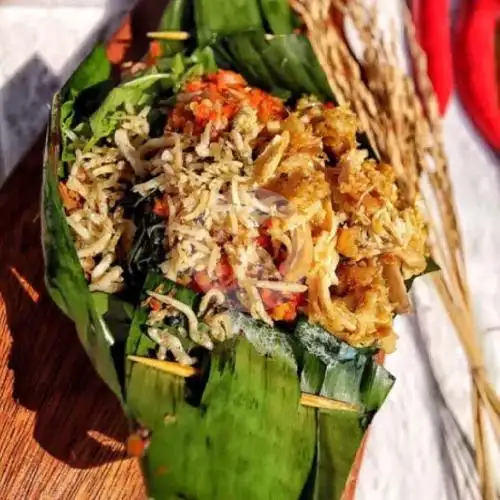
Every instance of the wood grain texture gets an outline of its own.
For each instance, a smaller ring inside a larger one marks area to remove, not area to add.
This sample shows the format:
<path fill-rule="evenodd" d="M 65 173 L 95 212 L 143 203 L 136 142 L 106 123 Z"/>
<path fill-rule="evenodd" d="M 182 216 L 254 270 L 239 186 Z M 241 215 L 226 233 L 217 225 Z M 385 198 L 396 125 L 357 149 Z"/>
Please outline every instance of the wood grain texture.
<path fill-rule="evenodd" d="M 39 213 L 42 170 L 43 136 L 35 145 L 0 191 L 0 443 L 0 500 L 7 500 L 89 500 L 93 499 L 130 500 L 146 498 L 138 464 L 126 457 L 123 442 L 127 434 L 127 423 L 115 398 L 99 379 L 80 345 L 73 325 L 54 305 L 44 287 Z M 117 63 L 122 57 L 133 58 L 145 51 L 147 43 L 140 35 L 154 27 L 165 2 L 145 0 L 129 19 L 131 29 L 121 29 L 108 53 Z M 359 460 L 353 470 L 343 500 L 352 500 L 359 467 Z M 127 38 L 131 35 L 143 43 L 130 45 Z"/>
<path fill-rule="evenodd" d="M 0 498 L 7 499 L 136 499 L 144 497 L 139 467 L 134 461 L 126 459 L 122 443 L 127 433 L 127 425 L 117 401 L 96 375 L 79 343 L 73 324 L 62 315 L 51 301 L 43 285 L 43 263 L 40 242 L 39 200 L 43 143 L 40 139 L 0 192 L 0 345 Z"/>

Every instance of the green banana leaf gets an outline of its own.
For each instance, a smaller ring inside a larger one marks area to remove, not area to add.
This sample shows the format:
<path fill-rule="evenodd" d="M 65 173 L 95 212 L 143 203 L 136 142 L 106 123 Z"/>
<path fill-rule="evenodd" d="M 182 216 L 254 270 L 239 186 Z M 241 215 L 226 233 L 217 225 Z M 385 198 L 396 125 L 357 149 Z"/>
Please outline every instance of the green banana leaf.
<path fill-rule="evenodd" d="M 93 110 L 96 104 L 100 102 L 107 90 L 111 75 L 111 64 L 107 58 L 104 46 L 98 44 L 72 76 L 66 85 L 63 93 L 64 97 L 60 112 L 60 126 L 62 137 L 62 162 L 69 162 L 75 160 L 74 151 L 81 144 L 74 144 L 74 138 L 75 132 L 83 133 L 85 129 L 85 119 Z"/>
<path fill-rule="evenodd" d="M 296 375 L 287 362 L 279 358 L 261 356 L 245 338 L 239 338 L 232 344 L 218 346 L 211 355 L 208 379 L 199 405 L 195 406 L 186 402 L 186 385 L 183 380 L 147 367 L 136 365 L 132 369 L 127 390 L 131 415 L 152 430 L 152 440 L 144 458 L 144 468 L 150 498 L 211 498 L 215 499 L 256 498 L 299 498 L 312 464 L 315 451 L 315 410 L 298 406 L 300 393 Z"/>
<path fill-rule="evenodd" d="M 318 410 L 317 421 L 317 438 L 316 442 L 317 450 L 315 477 L 313 494 L 312 498 L 316 500 L 341 498 L 351 469 L 362 441 L 366 429 L 363 424 L 363 420 L 358 413 L 339 410 L 334 414 L 324 410 Z"/>
<path fill-rule="evenodd" d="M 55 303 L 75 322 L 79 338 L 98 373 L 119 399 L 131 422 L 148 427 L 152 433 L 151 442 L 141 463 L 150 498 L 234 499 L 339 499 L 366 428 L 392 387 L 395 379 L 382 367 L 375 363 L 371 349 L 354 349 L 301 318 L 292 332 L 262 325 L 241 312 L 232 311 L 233 320 L 245 335 L 219 345 L 211 352 L 200 350 L 202 375 L 190 381 L 126 360 L 127 355 L 151 356 L 156 346 L 146 333 L 147 312 L 139 305 L 143 295 L 121 297 L 90 293 L 75 250 L 58 191 L 58 179 L 63 176 L 76 148 L 87 149 L 113 135 L 126 106 L 140 107 L 171 99 L 187 77 L 215 70 L 216 64 L 241 72 L 251 83 L 285 97 L 310 92 L 323 99 L 335 100 L 307 38 L 292 32 L 299 22 L 284 0 L 171 0 L 158 29 L 196 32 L 195 42 L 162 42 L 164 56 L 156 66 L 130 81 L 113 82 L 103 47 L 98 46 L 80 67 L 61 92 L 54 96 L 47 139 L 43 181 L 42 232 L 47 287 Z M 197 308 L 199 295 L 166 280 L 158 273 L 150 272 L 143 287 L 147 290 L 161 283 L 181 301 Z M 351 409 L 319 410 L 299 405 L 301 391 L 348 403 Z M 148 119 L 162 130 L 162 116 L 153 116 L 153 110 Z M 194 345 L 183 338 L 184 347 L 191 349 Z"/>
<path fill-rule="evenodd" d="M 272 491 L 273 498 L 338 498 L 343 489 L 366 428 L 368 415 L 379 408 L 392 386 L 393 378 L 380 366 L 378 372 L 372 358 L 335 339 L 318 327 L 312 327 L 304 320 L 300 321 L 294 332 L 284 332 L 257 321 L 242 312 L 231 311 L 233 323 L 244 336 L 219 344 L 209 357 L 210 362 L 200 379 L 208 380 L 197 405 L 186 402 L 187 385 L 182 379 L 139 364 L 128 362 L 126 383 L 127 405 L 133 418 L 152 430 L 153 440 L 145 455 L 143 465 L 152 498 L 175 498 L 181 495 L 191 498 L 268 498 Z M 140 306 L 136 311 L 127 345 L 127 353 L 146 357 L 156 346 L 147 334 L 148 311 Z M 196 293 L 164 278 L 152 271 L 147 277 L 141 299 L 147 298 L 146 291 L 161 285 L 165 293 L 174 293 L 175 298 L 196 309 L 199 299 Z M 303 407 L 298 404 L 300 391 L 312 393 L 326 392 L 332 397 L 354 405 L 351 412 L 344 409 L 326 411 Z M 327 366 L 335 365 L 338 377 L 322 377 L 316 392 L 297 374 L 308 369 L 301 366 L 305 353 Z M 321 493 L 316 497 L 307 492 L 307 478 L 314 475 L 313 487 Z M 335 349 L 328 345 L 328 338 L 333 338 Z M 242 466 L 249 472 L 242 476 Z M 193 482 L 192 471 L 197 471 Z M 258 474 L 258 483 L 252 474 Z"/>
<path fill-rule="evenodd" d="M 171 391 L 157 393 L 163 404 L 171 403 L 168 414 L 176 419 L 153 429 L 154 438 L 144 458 L 149 475 L 149 494 L 155 498 L 212 498 L 216 499 L 253 498 L 299 498 L 313 462 L 315 450 L 314 410 L 299 406 L 300 392 L 295 375 L 286 362 L 279 359 L 260 356 L 243 337 L 232 346 L 217 347 L 211 358 L 211 368 L 200 406 L 196 407 L 188 405 Z M 154 475 L 158 469 L 168 470 L 166 474 Z M 140 379 L 141 387 L 145 379 L 143 373 Z"/>
<path fill-rule="evenodd" d="M 193 26 L 193 19 L 192 3 L 188 0 L 171 0 L 168 5 L 162 16 L 158 29 L 161 31 L 190 31 Z M 186 42 L 171 40 L 161 40 L 160 45 L 163 51 L 164 56 L 170 57 L 183 50 Z"/>
<path fill-rule="evenodd" d="M 236 68 L 252 84 L 271 91 L 281 96 L 286 92 L 297 95 L 304 94 L 313 94 L 320 98 L 333 101 L 334 97 L 325 76 L 315 56 L 309 41 L 304 35 L 290 34 L 267 39 L 263 32 L 256 32 L 231 35 L 221 39 L 213 47 L 217 57 L 217 61 L 220 66 L 230 68 Z"/>
<path fill-rule="evenodd" d="M 306 478 L 312 474 L 317 478 L 312 482 L 318 491 L 329 492 L 327 497 L 322 492 L 318 498 L 337 498 L 344 486 L 371 413 L 379 408 L 392 386 L 393 378 L 367 355 L 335 339 L 318 327 L 312 327 L 304 320 L 299 322 L 294 332 L 284 332 L 258 322 L 241 312 L 232 311 L 233 323 L 245 334 L 234 346 L 232 341 L 221 345 L 211 355 L 208 382 L 199 405 L 194 407 L 186 402 L 185 385 L 180 379 L 141 365 L 129 363 L 127 373 L 127 403 L 133 417 L 152 429 L 154 446 L 148 449 L 144 461 L 150 492 L 156 499 L 155 491 L 167 492 L 174 497 L 181 491 L 196 498 L 253 498 L 245 491 L 246 483 L 235 480 L 240 476 L 239 461 L 255 462 L 263 489 L 254 491 L 254 498 L 266 498 L 266 492 L 274 491 L 277 498 L 309 498 L 305 492 Z M 326 411 L 299 407 L 299 412 L 308 412 L 313 417 L 300 422 L 299 430 L 295 429 L 296 422 L 269 411 L 265 404 L 271 394 L 274 403 L 286 415 L 296 415 L 298 398 L 284 402 L 299 389 L 311 393 L 327 393 L 330 397 L 358 406 L 352 410 Z M 138 307 L 126 347 L 129 354 L 147 355 L 156 345 L 146 334 L 147 311 Z M 200 298 L 193 292 L 167 280 L 157 273 L 150 273 L 145 284 L 145 291 L 162 285 L 166 294 L 175 290 L 175 297 L 194 308 Z M 156 477 L 154 470 L 169 470 L 179 455 L 173 435 L 184 438 L 186 432 L 195 443 L 190 445 L 194 458 L 187 458 L 186 469 Z M 207 432 L 209 437 L 217 434 L 219 423 L 227 442 L 238 443 L 237 450 L 230 450 L 231 461 L 215 446 L 206 446 Z M 280 470 L 293 471 L 293 477 L 302 477 L 301 490 L 283 490 L 272 482 L 281 474 Z M 277 424 L 287 436 L 296 436 L 290 442 L 280 437 L 280 447 L 262 448 L 255 443 L 268 445 L 268 430 Z M 240 410 L 249 413 L 242 395 L 256 392 L 245 429 L 233 423 Z M 224 485 L 213 486 L 214 468 L 202 468 L 199 463 L 212 463 L 224 468 Z M 324 366 L 315 391 L 308 382 L 311 364 Z M 216 423 L 205 420 L 218 410 L 219 405 L 230 408 L 229 421 L 219 416 Z M 302 463 L 296 463 L 297 445 L 302 442 L 312 451 Z M 150 398 L 144 384 L 151 384 L 161 397 Z M 335 366 L 338 377 L 325 377 L 326 367 Z M 171 425 L 173 415 L 182 419 L 183 426 Z M 205 398 L 212 385 L 218 399 Z M 263 456 L 269 457 L 269 466 L 258 468 Z M 192 469 L 199 471 L 195 484 L 190 476 Z M 251 366 L 252 376 L 245 377 L 239 370 L 249 370 Z M 251 422 L 254 417 L 259 420 L 258 433 Z M 168 447 L 157 447 L 158 442 L 170 442 Z M 306 354 L 310 362 L 301 366 Z M 330 338 L 334 341 L 334 348 L 327 344 Z M 168 423 L 165 427 L 165 415 L 169 415 Z M 226 375 L 232 381 L 227 387 Z M 254 446 L 245 446 L 246 440 Z"/>
<path fill-rule="evenodd" d="M 122 389 L 112 356 L 112 346 L 116 343 L 112 333 L 97 309 L 81 268 L 65 216 L 57 185 L 61 161 L 60 154 L 61 142 L 60 109 L 60 94 L 56 94 L 53 100 L 45 151 L 42 199 L 42 242 L 44 253 L 46 287 L 55 303 L 75 324 L 81 342 L 99 375 L 118 398 L 124 404 Z"/>
<path fill-rule="evenodd" d="M 235 33 L 240 33 L 248 31 L 263 31 L 263 26 L 259 3 L 254 0 L 233 0 L 229 3 L 222 0 L 197 0 L 194 2 L 195 24 L 198 45 L 203 46 L 211 44 L 221 37 Z"/>
<path fill-rule="evenodd" d="M 269 28 L 269 32 L 274 34 L 281 35 L 290 34 L 297 25 L 297 18 L 290 8 L 287 0 L 258 0 L 263 14 L 265 25 Z"/>

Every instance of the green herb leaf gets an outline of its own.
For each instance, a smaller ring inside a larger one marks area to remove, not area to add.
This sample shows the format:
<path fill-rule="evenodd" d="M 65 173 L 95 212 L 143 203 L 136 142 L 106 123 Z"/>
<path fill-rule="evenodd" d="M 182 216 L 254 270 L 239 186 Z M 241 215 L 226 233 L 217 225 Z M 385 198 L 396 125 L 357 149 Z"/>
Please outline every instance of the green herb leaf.
<path fill-rule="evenodd" d="M 143 76 L 125 83 L 113 89 L 108 95 L 103 103 L 95 113 L 91 116 L 89 121 L 92 134 L 92 138 L 86 146 L 86 150 L 89 150 L 102 139 L 111 136 L 115 131 L 126 113 L 126 107 L 130 107 L 134 109 L 139 110 L 148 105 L 158 98 L 158 88 L 157 84 L 161 83 L 167 88 L 171 88 L 174 83 L 174 79 L 171 73 L 157 73 Z"/>
<path fill-rule="evenodd" d="M 104 45 L 98 44 L 73 74 L 65 86 L 65 87 L 71 94 L 75 95 L 84 90 L 109 79 L 111 74 L 111 65 L 107 57 Z"/>
<path fill-rule="evenodd" d="M 161 99 L 172 95 L 172 91 L 178 90 L 186 80 L 195 76 L 214 71 L 216 66 L 212 51 L 208 47 L 204 49 L 195 51 L 191 56 L 185 57 L 180 53 L 170 58 L 163 58 L 158 63 L 158 68 L 154 68 L 151 72 L 129 81 L 123 83 L 111 91 L 97 111 L 91 116 L 89 122 L 92 133 L 92 138 L 87 144 L 85 149 L 88 151 L 102 139 L 109 137 L 115 132 L 126 113 L 127 108 L 139 110 L 146 106 L 150 106 Z"/>

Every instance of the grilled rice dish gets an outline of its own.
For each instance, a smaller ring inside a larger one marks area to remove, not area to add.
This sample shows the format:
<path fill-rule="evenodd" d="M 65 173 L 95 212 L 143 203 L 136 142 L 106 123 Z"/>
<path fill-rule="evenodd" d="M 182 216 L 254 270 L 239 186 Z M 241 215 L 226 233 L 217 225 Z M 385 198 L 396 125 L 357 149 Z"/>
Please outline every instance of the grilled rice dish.
<path fill-rule="evenodd" d="M 79 151 L 68 178 L 59 187 L 82 267 L 93 291 L 117 292 L 126 287 L 126 256 L 136 242 L 137 232 L 132 218 L 128 217 L 122 201 L 131 194 L 151 200 L 150 206 L 164 232 L 163 245 L 164 257 L 159 266 L 166 278 L 206 294 L 197 312 L 158 290 L 151 290 L 147 303 L 150 307 L 149 336 L 159 344 L 162 358 L 169 350 L 180 363 L 193 363 L 175 338 L 159 326 L 163 318 L 175 311 L 188 317 L 190 339 L 209 348 L 232 334 L 230 309 L 237 307 L 269 325 L 293 323 L 300 313 L 352 346 L 377 346 L 389 352 L 394 349 L 393 316 L 410 308 L 404 281 L 425 271 L 427 253 L 425 224 L 419 209 L 403 201 L 391 166 L 374 160 L 357 144 L 358 120 L 349 107 L 341 107 L 306 96 L 291 105 L 259 89 L 250 87 L 241 76 L 226 70 L 187 81 L 169 112 L 164 135 L 152 137 L 147 118 L 152 109 L 127 109 L 112 141 L 85 153 Z"/>

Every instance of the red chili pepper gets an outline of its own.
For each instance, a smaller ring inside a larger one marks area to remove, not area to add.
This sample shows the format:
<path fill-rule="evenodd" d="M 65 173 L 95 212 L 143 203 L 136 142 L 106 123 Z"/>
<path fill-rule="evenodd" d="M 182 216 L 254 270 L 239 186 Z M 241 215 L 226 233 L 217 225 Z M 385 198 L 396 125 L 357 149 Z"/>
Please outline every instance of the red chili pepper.
<path fill-rule="evenodd" d="M 416 30 L 417 40 L 427 56 L 428 73 L 438 99 L 441 115 L 444 114 L 454 86 L 450 16 L 450 0 L 412 0 L 411 5 L 412 15 Z"/>
<path fill-rule="evenodd" d="M 476 0 L 463 2 L 462 7 L 457 24 L 455 46 L 455 66 L 457 78 L 457 89 L 461 100 L 470 117 L 485 139 L 493 148 L 500 149 L 500 103 L 498 73 L 498 54 L 496 54 L 496 43 L 500 20 L 500 0 Z"/>

